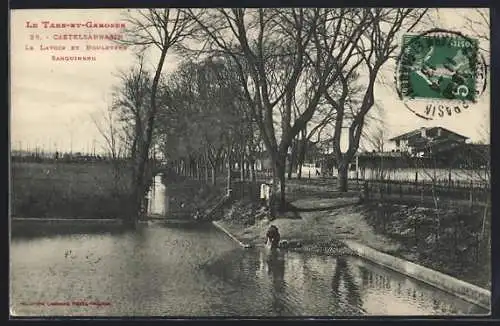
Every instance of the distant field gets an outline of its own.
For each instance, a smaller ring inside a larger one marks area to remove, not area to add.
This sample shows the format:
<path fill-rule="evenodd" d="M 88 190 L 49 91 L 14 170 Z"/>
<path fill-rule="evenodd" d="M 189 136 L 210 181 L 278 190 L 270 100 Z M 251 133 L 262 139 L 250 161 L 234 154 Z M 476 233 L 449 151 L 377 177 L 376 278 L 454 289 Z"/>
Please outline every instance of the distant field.
<path fill-rule="evenodd" d="M 118 218 L 130 211 L 130 201 L 128 197 L 131 191 L 130 182 L 130 176 L 131 170 L 124 165 L 119 168 L 119 177 L 115 178 L 113 165 L 109 163 L 97 162 L 75 163 L 35 163 L 13 162 L 11 166 L 11 212 L 14 217 L 41 217 Z"/>

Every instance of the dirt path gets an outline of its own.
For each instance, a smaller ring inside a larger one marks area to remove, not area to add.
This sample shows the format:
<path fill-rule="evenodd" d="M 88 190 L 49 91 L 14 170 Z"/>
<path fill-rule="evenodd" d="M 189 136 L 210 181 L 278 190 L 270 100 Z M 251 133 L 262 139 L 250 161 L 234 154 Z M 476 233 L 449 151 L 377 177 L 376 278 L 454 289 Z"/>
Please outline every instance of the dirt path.
<path fill-rule="evenodd" d="M 337 240 L 350 239 L 358 241 L 375 249 L 389 253 L 398 250 L 398 245 L 381 235 L 376 234 L 372 227 L 368 225 L 364 218 L 362 211 L 357 203 L 357 198 L 344 198 L 326 199 L 305 198 L 291 202 L 298 209 L 297 218 L 278 218 L 271 222 L 265 219 L 258 221 L 253 225 L 245 226 L 236 219 L 228 219 L 220 221 L 221 224 L 243 242 L 255 245 L 263 244 L 265 240 L 265 234 L 270 224 L 276 225 L 279 229 L 283 239 L 300 241 L 304 243 L 317 243 L 328 242 L 333 239 Z"/>

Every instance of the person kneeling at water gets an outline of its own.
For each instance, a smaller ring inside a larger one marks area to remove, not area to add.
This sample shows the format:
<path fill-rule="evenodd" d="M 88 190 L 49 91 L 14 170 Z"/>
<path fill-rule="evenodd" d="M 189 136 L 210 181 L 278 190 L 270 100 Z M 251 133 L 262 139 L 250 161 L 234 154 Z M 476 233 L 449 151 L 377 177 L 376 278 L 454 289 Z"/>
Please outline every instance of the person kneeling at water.
<path fill-rule="evenodd" d="M 278 229 L 275 225 L 271 225 L 268 230 L 266 234 L 266 245 L 270 246 L 271 249 L 278 248 L 280 240 L 280 234 Z"/>

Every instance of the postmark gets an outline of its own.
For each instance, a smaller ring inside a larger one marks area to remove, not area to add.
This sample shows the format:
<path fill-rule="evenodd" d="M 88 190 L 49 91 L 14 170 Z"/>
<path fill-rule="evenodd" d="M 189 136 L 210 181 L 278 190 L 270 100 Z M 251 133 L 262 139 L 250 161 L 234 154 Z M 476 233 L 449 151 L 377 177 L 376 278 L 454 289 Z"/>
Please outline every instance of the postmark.
<path fill-rule="evenodd" d="M 398 58 L 395 78 L 397 94 L 407 108 L 418 116 L 428 120 L 459 114 L 472 108 L 486 89 L 487 71 L 487 65 L 485 59 L 479 52 L 478 41 L 459 32 L 440 29 L 433 29 L 417 35 L 404 35 L 401 52 Z"/>

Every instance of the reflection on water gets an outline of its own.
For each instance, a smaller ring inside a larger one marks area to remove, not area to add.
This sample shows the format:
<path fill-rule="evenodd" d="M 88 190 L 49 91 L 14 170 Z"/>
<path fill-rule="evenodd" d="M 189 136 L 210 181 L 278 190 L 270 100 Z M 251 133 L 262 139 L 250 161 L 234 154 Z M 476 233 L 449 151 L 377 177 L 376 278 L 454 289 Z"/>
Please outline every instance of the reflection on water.
<path fill-rule="evenodd" d="M 11 245 L 11 297 L 14 313 L 22 315 L 64 315 L 71 314 L 96 315 L 132 315 L 147 316 L 182 315 L 210 315 L 212 311 L 210 305 L 223 296 L 224 287 L 222 282 L 204 276 L 199 269 L 199 265 L 237 248 L 236 244 L 222 235 L 210 225 L 196 224 L 184 228 L 140 225 L 136 231 L 109 233 L 76 234 L 59 236 L 44 236 L 29 239 L 21 238 L 13 239 Z M 108 306 L 97 307 L 77 307 L 24 305 L 21 303 L 74 301 L 75 300 L 91 300 L 112 303 Z"/>
<path fill-rule="evenodd" d="M 224 307 L 226 312 L 244 309 L 243 313 L 251 315 L 254 310 L 265 311 L 265 315 L 276 316 L 345 316 L 368 315 L 434 315 L 467 314 L 485 314 L 487 311 L 429 286 L 355 257 L 321 257 L 299 253 L 269 253 L 263 251 L 236 255 L 232 253 L 207 267 L 208 272 L 239 288 L 242 297 L 238 300 L 232 297 L 227 298 Z"/>
<path fill-rule="evenodd" d="M 154 177 L 149 191 L 146 197 L 147 201 L 147 211 L 149 216 L 164 217 L 169 210 L 169 199 L 167 189 L 162 180 L 163 176 L 162 174 L 159 174 Z"/>
<path fill-rule="evenodd" d="M 269 252 L 263 249 L 243 250 L 209 224 L 183 226 L 141 225 L 137 231 L 94 233 L 79 233 L 58 236 L 43 234 L 38 237 L 13 239 L 11 247 L 11 298 L 14 311 L 21 315 L 123 315 L 156 316 L 316 316 L 389 315 L 484 314 L 484 310 L 426 285 L 357 258 L 351 257 L 338 258 L 280 251 Z M 52 301 L 91 300 L 110 302 L 110 306 L 94 307 L 52 307 L 22 305 L 33 301 L 50 302 Z"/>

